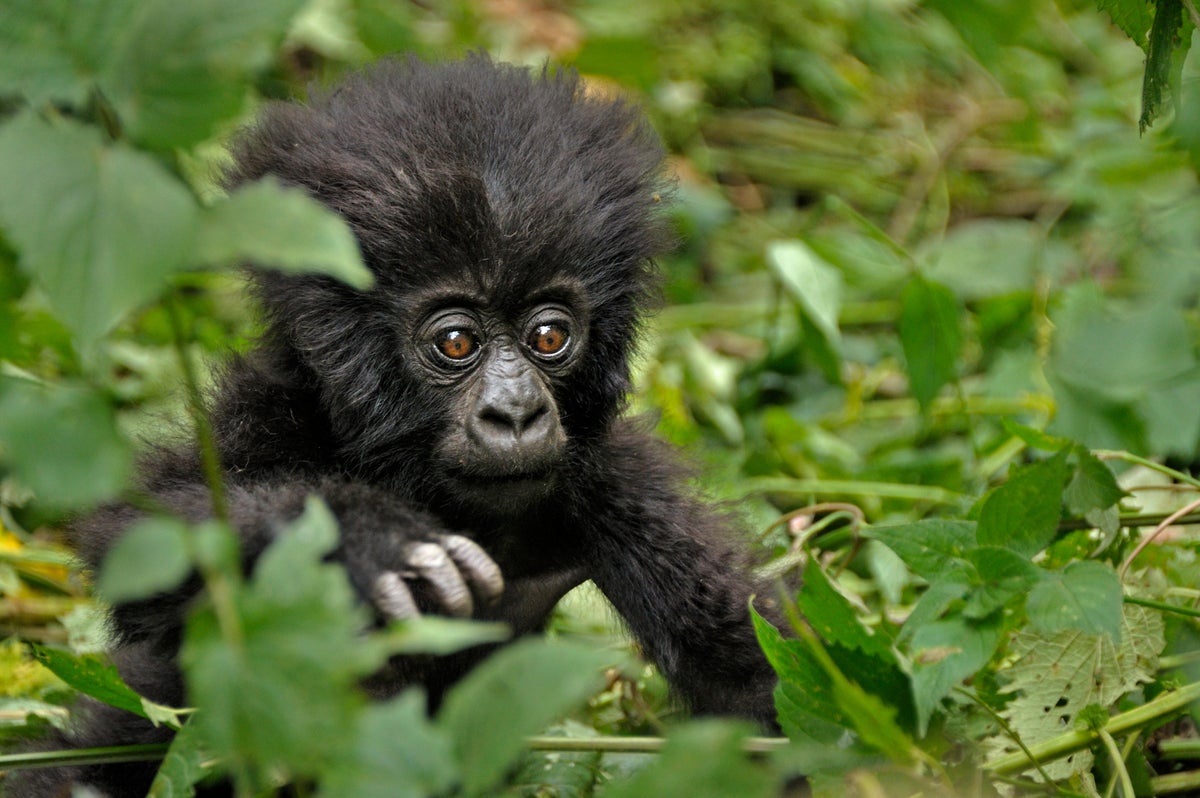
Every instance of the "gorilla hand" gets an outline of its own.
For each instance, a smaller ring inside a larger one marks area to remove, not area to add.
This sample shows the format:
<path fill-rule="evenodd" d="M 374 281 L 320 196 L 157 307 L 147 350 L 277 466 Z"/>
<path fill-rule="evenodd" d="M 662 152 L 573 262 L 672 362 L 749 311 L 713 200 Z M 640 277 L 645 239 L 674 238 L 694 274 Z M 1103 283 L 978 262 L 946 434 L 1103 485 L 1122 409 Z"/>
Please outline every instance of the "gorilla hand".
<path fill-rule="evenodd" d="M 382 619 L 391 620 L 419 617 L 422 613 L 420 607 L 425 607 L 435 614 L 456 617 L 472 617 L 477 604 L 488 605 L 498 600 L 504 589 L 504 581 L 499 567 L 483 549 L 467 537 L 451 534 L 439 534 L 424 542 L 407 542 L 399 548 L 399 562 L 378 570 L 370 579 L 369 598 Z"/>

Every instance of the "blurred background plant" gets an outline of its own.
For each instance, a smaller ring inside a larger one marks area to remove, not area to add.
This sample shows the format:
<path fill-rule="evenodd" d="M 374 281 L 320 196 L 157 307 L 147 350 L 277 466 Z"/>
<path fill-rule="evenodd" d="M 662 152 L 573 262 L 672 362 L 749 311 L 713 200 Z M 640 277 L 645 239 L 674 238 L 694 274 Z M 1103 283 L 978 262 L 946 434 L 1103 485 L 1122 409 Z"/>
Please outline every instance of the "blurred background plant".
<path fill-rule="evenodd" d="M 1004 781 L 1065 794 L 1160 794 L 1200 788 L 1191 698 L 1158 710 L 1152 701 L 1197 684 L 1196 472 L 1200 470 L 1200 85 L 1187 55 L 1196 17 L 1191 0 L 1073 2 L 912 0 L 485 0 L 321 0 L 270 4 L 277 14 L 222 52 L 221 17 L 246 13 L 234 3 L 210 0 L 183 14 L 158 1 L 137 12 L 112 1 L 0 9 L 0 113 L 15 118 L 25 103 L 66 107 L 169 168 L 201 202 L 215 202 L 225 139 L 266 98 L 289 98 L 391 52 L 444 60 L 480 47 L 502 60 L 573 65 L 595 91 L 628 93 L 648 110 L 671 153 L 680 246 L 665 262 L 664 304 L 641 344 L 635 411 L 655 414 L 661 433 L 707 463 L 699 486 L 737 509 L 780 575 L 806 574 L 801 604 L 820 639 L 772 643 L 785 685 L 815 684 L 782 723 L 795 745 L 770 765 L 775 778 L 801 771 L 824 794 L 981 793 Z M 55 534 L 64 513 L 117 494 L 127 483 L 131 446 L 171 433 L 185 416 L 179 348 L 210 363 L 253 338 L 255 322 L 233 271 L 160 270 L 171 290 L 132 291 L 115 324 L 71 317 L 70 289 L 29 280 L 36 245 L 15 205 L 28 201 L 0 140 L 0 223 L 0 469 L 0 698 L 0 741 L 62 720 L 69 688 L 33 664 L 16 639 L 66 646 L 83 655 L 102 646 L 97 607 Z M 644 755 L 589 752 L 533 757 L 510 779 L 513 794 L 586 795 L 629 770 L 636 780 L 608 788 L 618 794 L 722 794 L 680 775 L 691 753 L 737 746 L 722 728 L 685 727 L 681 769 L 668 753 L 647 769 Z M 624 666 L 560 734 L 653 733 L 672 727 L 674 710 L 652 669 Z M 155 68 L 159 83 L 112 67 L 88 94 L 88 58 L 63 64 L 62 51 L 104 59 L 72 36 L 146 35 L 155 13 L 212 37 L 175 71 L 149 43 L 125 61 Z M 602 601 L 584 589 L 563 602 L 554 632 L 625 646 Z M 185 116 L 146 113 L 207 80 L 220 89 Z M 714 760 L 715 774 L 767 795 L 775 782 L 741 763 Z M 1041 772 L 1027 771 L 1014 738 L 1027 747 L 1058 740 Z M 49 404 L 29 399 L 30 381 L 76 387 Z M 1070 663 L 1082 676 L 1036 691 L 1032 680 Z M 1110 733 L 1104 719 L 1147 706 L 1146 718 Z M 811 732 L 823 707 L 837 734 Z M 1143 525 L 1155 530 L 1153 546 L 1138 548 Z M 1082 608 L 1065 620 L 1052 613 L 1073 602 Z M 856 707 L 839 679 L 863 693 Z M 871 735 L 869 715 L 889 730 Z M 85 12 L 107 25 L 82 26 Z"/>

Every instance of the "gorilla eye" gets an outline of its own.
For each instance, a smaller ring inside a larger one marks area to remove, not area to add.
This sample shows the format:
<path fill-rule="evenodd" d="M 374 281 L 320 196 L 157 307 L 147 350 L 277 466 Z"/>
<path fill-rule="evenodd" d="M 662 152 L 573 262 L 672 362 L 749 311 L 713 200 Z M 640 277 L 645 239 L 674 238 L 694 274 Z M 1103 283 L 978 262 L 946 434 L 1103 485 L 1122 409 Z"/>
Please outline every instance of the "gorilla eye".
<path fill-rule="evenodd" d="M 478 345 L 475 337 L 471 332 L 461 329 L 453 329 L 442 333 L 436 342 L 437 348 L 441 355 L 453 361 L 462 361 L 468 359 L 476 352 Z"/>
<path fill-rule="evenodd" d="M 563 351 L 570 339 L 566 328 L 557 324 L 547 323 L 537 325 L 531 332 L 527 343 L 532 350 L 542 356 L 555 356 Z"/>

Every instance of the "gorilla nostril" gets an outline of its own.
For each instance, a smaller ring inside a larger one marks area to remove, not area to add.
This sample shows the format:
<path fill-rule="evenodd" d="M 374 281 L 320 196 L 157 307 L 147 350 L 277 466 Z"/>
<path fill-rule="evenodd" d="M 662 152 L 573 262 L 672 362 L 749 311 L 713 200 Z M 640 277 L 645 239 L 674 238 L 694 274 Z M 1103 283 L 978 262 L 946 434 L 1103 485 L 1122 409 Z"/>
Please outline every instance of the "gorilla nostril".
<path fill-rule="evenodd" d="M 481 427 L 488 429 L 494 434 L 510 434 L 519 440 L 528 433 L 543 420 L 549 417 L 550 409 L 549 405 L 543 402 L 533 407 L 500 407 L 493 404 L 480 409 L 477 417 Z"/>

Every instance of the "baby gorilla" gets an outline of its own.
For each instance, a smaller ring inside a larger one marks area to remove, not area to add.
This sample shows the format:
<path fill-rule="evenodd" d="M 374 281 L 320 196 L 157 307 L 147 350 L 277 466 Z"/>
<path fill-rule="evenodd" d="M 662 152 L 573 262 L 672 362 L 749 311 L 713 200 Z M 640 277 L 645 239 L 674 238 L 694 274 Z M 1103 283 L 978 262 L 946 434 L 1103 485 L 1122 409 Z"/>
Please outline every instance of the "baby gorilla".
<path fill-rule="evenodd" d="M 748 614 L 749 597 L 771 593 L 754 581 L 721 516 L 691 497 L 670 451 L 621 414 L 630 386 L 629 361 L 640 315 L 657 288 L 653 260 L 671 241 L 660 211 L 663 151 L 642 115 L 625 101 L 590 93 L 569 71 L 534 74 L 477 56 L 453 64 L 387 61 L 305 104 L 273 104 L 236 145 L 230 187 L 266 176 L 303 188 L 349 222 L 376 283 L 363 293 L 330 278 L 256 270 L 253 280 L 268 323 L 258 346 L 223 370 L 211 409 L 233 520 L 251 562 L 312 493 L 324 498 L 339 522 L 341 539 L 334 556 L 382 620 L 426 613 L 504 620 L 519 634 L 540 630 L 563 594 L 590 578 L 607 596 L 680 697 L 696 712 L 732 714 L 772 724 L 775 677 L 757 645 Z M 115 607 L 116 659 L 129 683 L 152 699 L 174 705 L 188 703 L 175 659 L 194 582 L 173 594 Z M 195 521 L 205 518 L 211 504 L 195 450 L 155 454 L 142 470 L 142 487 L 160 503 Z M 477 649 L 447 658 L 399 657 L 365 686 L 381 698 L 421 682 L 434 700 L 488 652 Z M 154 770 L 150 765 L 110 765 L 29 774 L 13 795 L 50 795 L 72 783 L 88 783 L 112 796 L 143 795 Z M 89 746 L 161 740 L 167 734 L 117 710 L 100 707 L 67 744 Z M 138 514 L 131 506 L 109 507 L 74 530 L 80 552 L 94 568 Z"/>

